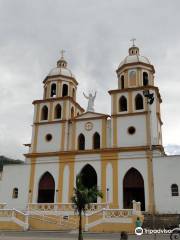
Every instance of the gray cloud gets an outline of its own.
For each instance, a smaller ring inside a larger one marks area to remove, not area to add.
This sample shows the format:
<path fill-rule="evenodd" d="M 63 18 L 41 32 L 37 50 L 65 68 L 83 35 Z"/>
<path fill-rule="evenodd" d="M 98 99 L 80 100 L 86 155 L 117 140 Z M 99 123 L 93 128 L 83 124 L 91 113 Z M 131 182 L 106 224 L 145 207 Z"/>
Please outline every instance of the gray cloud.
<path fill-rule="evenodd" d="M 180 20 L 179 10 L 180 4 L 179 0 L 169 1 L 159 0 L 155 2 L 148 0 L 123 1 L 115 0 L 84 1 L 80 0 L 40 0 L 36 1 L 10 0 L 1 0 L 0 5 L 0 80 L 1 85 L 0 92 L 0 153 L 11 157 L 22 158 L 22 154 L 25 150 L 21 144 L 30 141 L 33 112 L 32 100 L 42 98 L 42 80 L 53 66 L 54 67 L 63 47 L 66 51 L 66 57 L 70 68 L 76 76 L 79 83 L 78 99 L 85 108 L 86 103 L 82 96 L 82 91 L 87 91 L 93 87 L 98 90 L 96 105 L 96 111 L 110 112 L 110 97 L 106 91 L 117 87 L 117 80 L 115 71 L 119 63 L 126 55 L 130 45 L 129 40 L 133 37 L 137 37 L 137 44 L 140 48 L 142 55 L 148 56 L 156 69 L 156 83 L 160 88 L 163 100 L 162 109 L 162 115 L 164 123 L 163 131 L 164 143 L 180 144 L 179 134 L 180 130 L 178 107 L 180 98 L 179 91 L 180 36 L 178 24 Z"/>

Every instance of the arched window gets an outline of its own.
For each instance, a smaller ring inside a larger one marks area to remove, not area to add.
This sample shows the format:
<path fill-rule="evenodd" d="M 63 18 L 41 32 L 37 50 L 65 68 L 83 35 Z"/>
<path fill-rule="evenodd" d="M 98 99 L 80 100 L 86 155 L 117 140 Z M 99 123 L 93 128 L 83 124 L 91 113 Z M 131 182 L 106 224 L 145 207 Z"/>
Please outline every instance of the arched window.
<path fill-rule="evenodd" d="M 119 110 L 120 112 L 127 111 L 127 100 L 125 96 L 121 96 L 119 100 Z"/>
<path fill-rule="evenodd" d="M 49 172 L 45 172 L 41 177 L 39 182 L 38 191 L 38 198 L 37 202 L 40 203 L 54 203 L 55 191 L 55 182 L 53 177 Z"/>
<path fill-rule="evenodd" d="M 124 75 L 122 75 L 121 78 L 121 89 L 124 89 Z"/>
<path fill-rule="evenodd" d="M 18 188 L 14 188 L 13 190 L 12 197 L 13 199 L 17 199 L 18 197 Z"/>
<path fill-rule="evenodd" d="M 74 116 L 74 108 L 72 106 L 71 111 L 71 118 L 75 117 Z"/>
<path fill-rule="evenodd" d="M 143 86 L 147 86 L 149 84 L 148 77 L 148 73 L 147 72 L 143 72 Z"/>
<path fill-rule="evenodd" d="M 62 94 L 63 98 L 64 96 L 68 96 L 68 85 L 67 84 L 63 84 Z"/>
<path fill-rule="evenodd" d="M 51 97 L 52 97 L 56 96 L 56 84 L 54 82 L 51 86 Z"/>
<path fill-rule="evenodd" d="M 48 107 L 47 106 L 43 106 L 42 110 L 41 111 L 41 120 L 47 120 L 48 118 Z"/>
<path fill-rule="evenodd" d="M 78 138 L 78 149 L 81 150 L 85 150 L 85 138 L 83 134 L 80 134 Z"/>
<path fill-rule="evenodd" d="M 61 105 L 59 104 L 57 104 L 55 108 L 54 114 L 54 118 L 57 119 L 61 119 L 61 111 L 62 113 Z"/>
<path fill-rule="evenodd" d="M 100 149 L 100 137 L 99 133 L 95 132 L 93 136 L 93 148 L 96 149 Z"/>
<path fill-rule="evenodd" d="M 135 98 L 135 108 L 136 110 L 140 110 L 144 108 L 144 107 L 143 104 L 144 106 L 143 102 L 143 98 L 141 94 L 137 94 Z"/>
<path fill-rule="evenodd" d="M 176 184 L 172 184 L 171 187 L 171 192 L 172 196 L 179 196 L 179 192 L 178 185 Z"/>

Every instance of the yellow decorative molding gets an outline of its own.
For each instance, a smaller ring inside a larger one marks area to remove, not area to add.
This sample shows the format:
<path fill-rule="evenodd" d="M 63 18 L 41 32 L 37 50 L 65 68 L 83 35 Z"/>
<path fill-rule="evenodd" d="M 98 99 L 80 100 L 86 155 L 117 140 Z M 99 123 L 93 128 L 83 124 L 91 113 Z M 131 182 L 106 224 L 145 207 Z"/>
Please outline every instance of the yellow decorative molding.
<path fill-rule="evenodd" d="M 66 141 L 65 136 L 66 124 L 64 121 L 61 125 L 61 132 L 60 147 L 61 151 L 64 151 L 65 149 L 65 139 Z"/>
<path fill-rule="evenodd" d="M 117 124 L 117 118 L 116 117 L 112 117 L 113 132 L 113 146 L 114 148 L 117 147 L 117 131 L 118 133 Z"/>
<path fill-rule="evenodd" d="M 107 146 L 107 119 L 102 119 L 102 146 L 101 144 L 102 148 L 106 148 Z"/>
<path fill-rule="evenodd" d="M 29 185 L 29 203 L 32 203 L 33 199 L 34 182 L 35 178 L 35 173 L 36 163 L 36 159 L 34 158 L 32 159 L 31 160 L 30 174 Z"/>
<path fill-rule="evenodd" d="M 133 105 L 132 92 L 128 92 L 128 104 L 129 102 L 128 112 L 131 113 L 133 112 Z"/>
<path fill-rule="evenodd" d="M 35 125 L 33 126 L 34 128 L 34 135 L 33 144 L 32 151 L 34 154 L 37 150 L 37 143 L 38 135 L 39 125 Z"/>
<path fill-rule="evenodd" d="M 148 187 L 149 191 L 148 196 L 149 194 L 148 205 L 148 212 L 152 214 L 156 213 L 155 212 L 155 204 L 154 193 L 154 189 L 153 172 L 153 168 L 152 155 L 152 151 L 148 151 L 146 152 L 147 156 L 147 165 L 148 181 Z"/>
<path fill-rule="evenodd" d="M 76 148 L 76 122 L 74 122 L 76 121 L 72 122 L 72 129 L 71 142 L 71 150 L 75 150 Z"/>

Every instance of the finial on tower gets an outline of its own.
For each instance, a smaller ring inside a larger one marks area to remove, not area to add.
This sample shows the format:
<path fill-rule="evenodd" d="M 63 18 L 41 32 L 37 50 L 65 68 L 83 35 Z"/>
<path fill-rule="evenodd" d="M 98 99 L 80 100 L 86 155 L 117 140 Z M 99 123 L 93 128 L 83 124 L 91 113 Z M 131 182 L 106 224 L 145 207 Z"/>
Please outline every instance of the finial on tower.
<path fill-rule="evenodd" d="M 62 49 L 61 52 L 61 59 L 65 58 L 64 57 L 65 50 Z"/>
<path fill-rule="evenodd" d="M 59 52 L 61 53 L 61 57 L 59 61 L 58 59 L 57 66 L 58 67 L 66 68 L 67 67 L 67 63 L 65 59 L 64 58 L 65 49 L 64 51 L 63 49 Z"/>
<path fill-rule="evenodd" d="M 139 55 L 139 49 L 135 44 L 136 38 L 132 38 L 130 41 L 132 42 L 132 45 L 129 49 L 129 53 L 130 57 L 132 55 Z"/>
<path fill-rule="evenodd" d="M 130 41 L 133 43 L 132 46 L 133 47 L 135 47 L 135 44 L 136 38 L 132 38 Z"/>

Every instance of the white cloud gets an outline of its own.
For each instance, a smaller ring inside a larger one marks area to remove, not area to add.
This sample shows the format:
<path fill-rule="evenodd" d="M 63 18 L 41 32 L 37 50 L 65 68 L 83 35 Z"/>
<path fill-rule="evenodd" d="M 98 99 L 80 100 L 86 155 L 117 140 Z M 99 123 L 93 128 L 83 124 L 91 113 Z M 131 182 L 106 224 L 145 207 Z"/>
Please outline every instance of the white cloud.
<path fill-rule="evenodd" d="M 154 3 L 150 0 L 120 1 L 114 0 L 85 1 L 81 0 L 41 0 L 37 1 L 8 0 L 0 2 L 0 30 L 1 34 L 0 43 L 0 81 L 1 85 L 0 92 L 0 153 L 8 156 L 22 158 L 23 149 L 22 144 L 30 141 L 33 110 L 31 103 L 33 99 L 40 99 L 42 95 L 42 80 L 53 66 L 54 67 L 63 47 L 66 51 L 66 58 L 79 83 L 78 99 L 85 108 L 86 103 L 82 96 L 82 91 L 88 91 L 92 86 L 98 90 L 96 105 L 96 110 L 100 112 L 110 112 L 110 97 L 107 90 L 117 88 L 117 80 L 115 71 L 119 63 L 127 54 L 130 39 L 136 36 L 138 45 L 142 54 L 150 58 L 156 69 L 156 83 L 160 88 L 163 99 L 162 115 L 164 123 L 163 131 L 164 143 L 180 144 L 179 103 L 179 82 L 180 36 L 178 24 L 180 20 L 179 10 L 180 4 L 179 0 L 169 1 L 159 0 Z"/>

